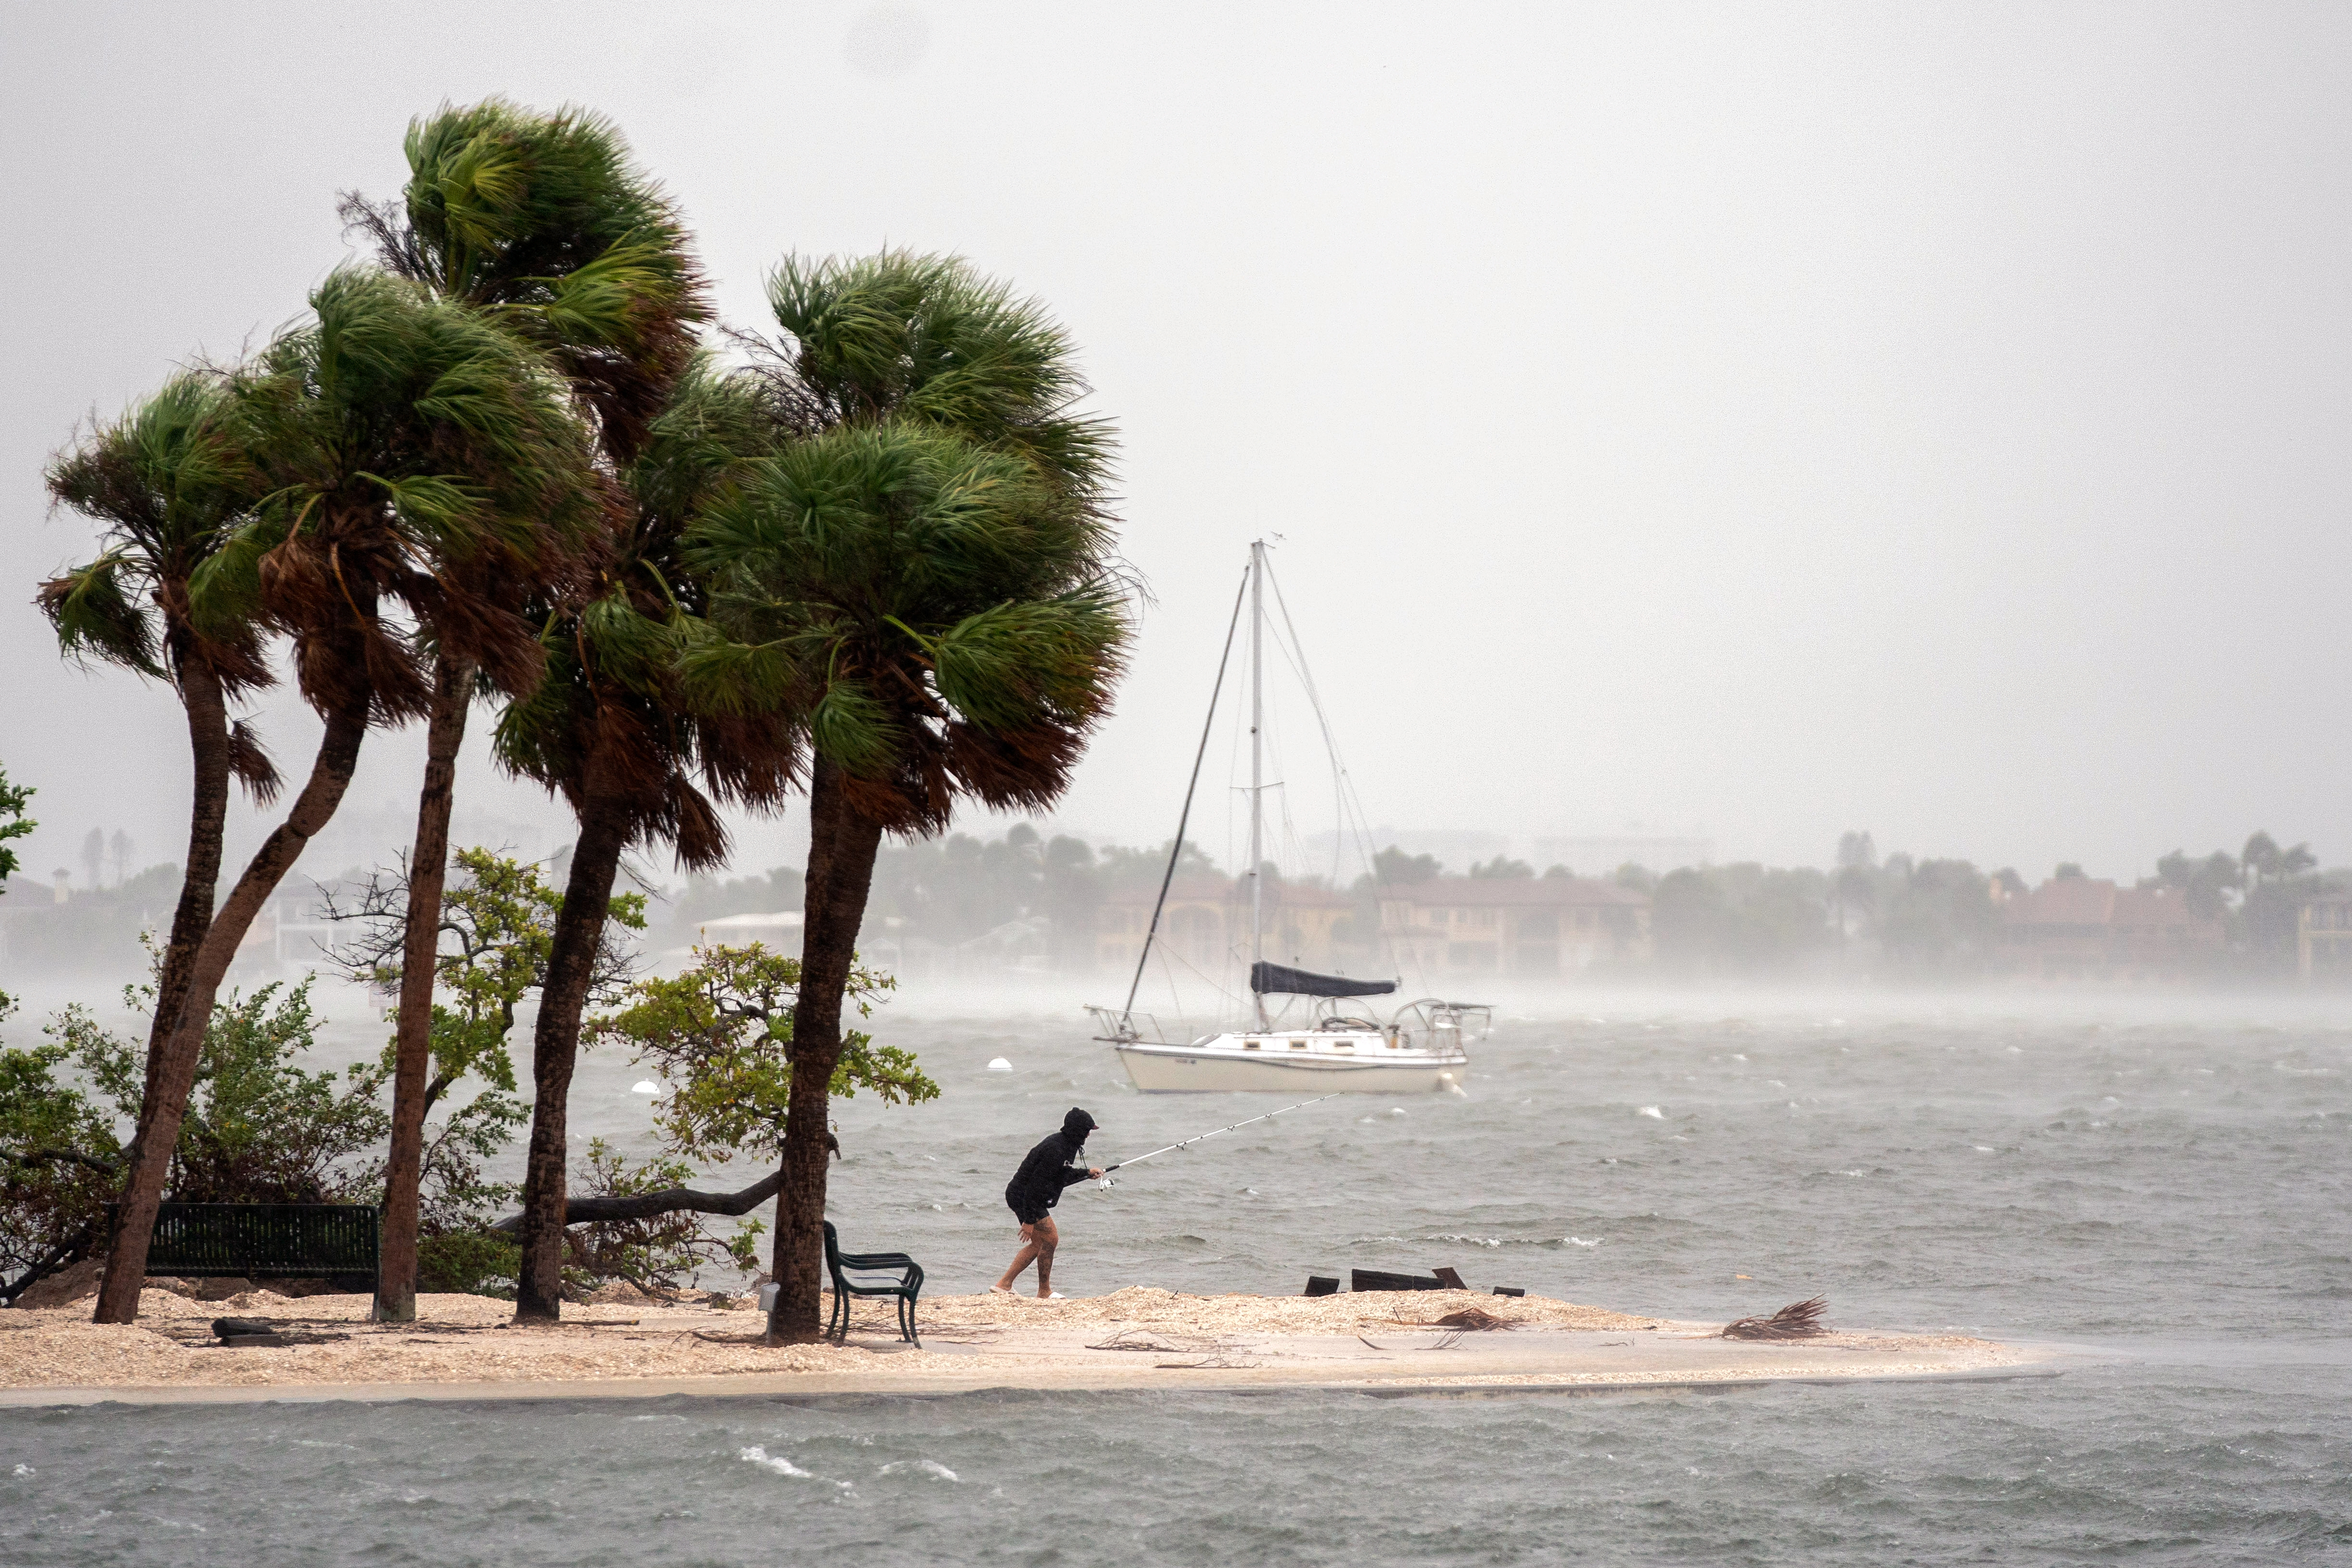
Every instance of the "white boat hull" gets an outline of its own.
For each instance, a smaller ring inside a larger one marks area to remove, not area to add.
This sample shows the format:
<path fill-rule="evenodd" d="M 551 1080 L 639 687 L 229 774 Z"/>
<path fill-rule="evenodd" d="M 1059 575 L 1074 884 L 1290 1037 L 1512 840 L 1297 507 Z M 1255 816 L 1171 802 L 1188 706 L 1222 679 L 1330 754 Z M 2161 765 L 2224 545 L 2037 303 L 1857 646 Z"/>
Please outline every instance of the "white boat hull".
<path fill-rule="evenodd" d="M 1463 1087 L 1469 1074 L 1466 1054 L 1400 1051 L 1376 1046 L 1348 1050 L 1327 1048 L 1291 1050 L 1277 1037 L 1256 1048 L 1241 1048 L 1232 1037 L 1189 1046 L 1123 1041 L 1115 1047 L 1135 1086 L 1143 1092 L 1294 1092 L 1307 1096 L 1342 1092 L 1395 1095 L 1443 1092 Z"/>

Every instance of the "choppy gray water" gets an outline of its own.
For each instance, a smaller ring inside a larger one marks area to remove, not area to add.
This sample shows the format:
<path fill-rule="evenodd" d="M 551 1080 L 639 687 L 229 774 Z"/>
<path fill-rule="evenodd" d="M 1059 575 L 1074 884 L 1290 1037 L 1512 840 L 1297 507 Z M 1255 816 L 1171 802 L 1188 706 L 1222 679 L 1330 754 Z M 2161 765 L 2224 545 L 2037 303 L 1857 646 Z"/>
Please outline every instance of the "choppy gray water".
<path fill-rule="evenodd" d="M 1505 1019 L 1477 1054 L 1470 1097 L 1334 1100 L 1140 1168 L 1109 1192 L 1075 1188 L 1063 1204 L 1062 1289 L 1297 1290 L 1307 1273 L 1454 1264 L 1469 1279 L 1662 1315 L 1727 1317 L 1823 1291 L 1844 1323 L 1963 1331 L 2083 1347 L 2063 1376 L 2011 1382 L 1506 1399 L 984 1395 L 948 1399 L 0 1411 L 0 1563 L 751 1563 L 836 1550 L 861 1563 L 1819 1563 L 2352 1561 L 2352 1012 L 2077 1006 L 2064 1017 L 1883 1003 L 1867 1017 L 1782 1005 L 1596 1007 L 1597 1016 Z M 887 1037 L 918 1046 L 947 1092 L 929 1108 L 843 1107 L 833 1214 L 851 1246 L 904 1247 L 924 1259 L 936 1291 L 982 1289 L 1013 1244 L 1000 1189 L 1021 1152 L 1076 1102 L 1105 1122 L 1098 1147 L 1115 1158 L 1269 1107 L 1249 1097 L 1136 1097 L 1108 1054 L 1065 1017 L 891 1020 Z M 583 1071 L 576 1121 L 612 1134 L 643 1126 L 625 1063 Z"/>

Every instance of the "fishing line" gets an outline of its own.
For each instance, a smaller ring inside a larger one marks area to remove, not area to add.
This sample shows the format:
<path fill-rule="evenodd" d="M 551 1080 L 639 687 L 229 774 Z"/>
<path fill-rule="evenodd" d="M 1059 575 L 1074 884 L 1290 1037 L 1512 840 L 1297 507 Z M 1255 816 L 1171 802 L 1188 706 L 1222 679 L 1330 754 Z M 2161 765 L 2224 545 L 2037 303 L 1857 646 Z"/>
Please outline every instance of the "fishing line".
<path fill-rule="evenodd" d="M 1099 1185 L 1106 1189 L 1111 1185 L 1110 1173 L 1121 1168 L 1175 1151 L 1253 1123 L 1338 1097 L 1341 1090 L 1330 1094 L 1261 1114 L 1108 1166 Z"/>

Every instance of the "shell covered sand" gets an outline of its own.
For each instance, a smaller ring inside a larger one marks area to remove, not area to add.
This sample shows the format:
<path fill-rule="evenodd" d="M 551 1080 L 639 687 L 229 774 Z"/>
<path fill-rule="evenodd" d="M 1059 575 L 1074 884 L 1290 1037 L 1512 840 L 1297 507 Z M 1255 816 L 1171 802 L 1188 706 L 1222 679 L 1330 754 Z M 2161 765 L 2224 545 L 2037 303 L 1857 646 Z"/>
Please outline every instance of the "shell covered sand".
<path fill-rule="evenodd" d="M 1191 1296 L 1152 1287 L 1131 1287 L 1097 1297 L 1041 1301 L 1031 1296 L 995 1293 L 946 1298 L 922 1303 L 925 1325 L 1135 1325 L 1199 1334 L 1350 1334 L 1365 1325 L 1427 1324 L 1443 1316 L 1474 1308 L 1515 1324 L 1581 1330 L 1628 1331 L 1656 1328 L 1661 1321 L 1538 1297 L 1507 1298 L 1466 1291 L 1343 1293 L 1316 1298 L 1245 1295 Z"/>
<path fill-rule="evenodd" d="M 849 1345 L 763 1346 L 756 1312 L 700 1303 L 567 1306 L 561 1326 L 513 1327 L 509 1302 L 475 1296 L 421 1295 L 415 1324 L 373 1324 L 366 1295 L 286 1298 L 263 1289 L 210 1303 L 152 1289 L 142 1293 L 141 1321 L 130 1326 L 91 1324 L 89 1300 L 56 1309 L 0 1310 L 0 1389 L 41 1390 L 413 1384 L 625 1385 L 633 1380 L 800 1376 L 893 1387 L 921 1379 L 971 1385 L 1097 1386 L 1219 1371 L 1303 1380 L 1481 1381 L 1636 1384 L 1766 1375 L 1895 1375 L 1980 1369 L 2022 1359 L 2004 1346 L 1956 1337 L 1834 1334 L 1791 1348 L 1743 1346 L 1706 1337 L 1715 1325 L 1675 1323 L 1535 1297 L 1514 1299 L 1452 1292 L 1291 1298 L 1196 1296 L 1139 1286 L 1099 1297 L 1050 1301 L 996 1294 L 937 1298 L 922 1302 L 923 1351 L 898 1343 L 887 1303 L 857 1302 Z M 226 1348 L 213 1339 L 211 1320 L 229 1314 L 269 1321 L 288 1331 L 342 1337 L 281 1346 Z M 1428 1325 L 1473 1306 L 1517 1331 L 1449 1335 Z M 1117 1352 L 1150 1349 L 1175 1359 Z"/>

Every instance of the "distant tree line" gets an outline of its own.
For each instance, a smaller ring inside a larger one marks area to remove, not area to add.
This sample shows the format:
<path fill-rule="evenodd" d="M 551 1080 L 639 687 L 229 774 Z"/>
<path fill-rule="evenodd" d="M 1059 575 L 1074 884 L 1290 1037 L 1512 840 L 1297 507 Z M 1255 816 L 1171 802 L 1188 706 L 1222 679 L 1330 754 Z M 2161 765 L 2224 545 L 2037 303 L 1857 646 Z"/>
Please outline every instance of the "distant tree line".
<path fill-rule="evenodd" d="M 1618 966 L 1623 977 L 1749 976 L 1805 972 L 1961 979 L 1983 972 L 1995 958 L 2002 901 L 2032 890 L 2014 867 L 1985 871 L 1968 860 L 1879 854 L 1869 832 L 1843 834 L 1831 866 L 1775 868 L 1751 862 L 1655 870 L 1630 863 L 1600 875 L 1652 899 L 1652 953 Z M 968 834 L 885 848 L 877 858 L 867 932 L 951 948 L 1019 927 L 1033 933 L 1060 969 L 1088 964 L 1097 908 L 1108 898 L 1157 890 L 1170 847 L 1098 847 L 1019 823 L 993 839 Z M 2179 888 L 2192 915 L 2220 925 L 2229 964 L 2243 974 L 2277 974 L 2294 964 L 2297 910 L 2310 897 L 2347 881 L 2343 873 L 2321 874 L 2307 844 L 2283 848 L 2266 833 L 2254 833 L 2239 852 L 2168 853 L 2138 885 Z M 675 906 L 681 928 L 727 915 L 793 909 L 801 872 L 780 867 L 762 876 L 691 882 Z M 1377 889 L 1426 882 L 1447 870 L 1437 858 L 1389 847 L 1374 854 L 1370 870 L 1342 887 L 1360 905 L 1339 936 L 1369 943 L 1378 929 Z M 1499 855 L 1465 868 L 1472 879 L 1530 879 L 1573 874 Z M 1185 846 L 1181 874 L 1217 874 L 1220 868 L 1195 845 Z M 2051 873 L 2057 879 L 2084 876 L 2079 864 L 2063 863 Z"/>

